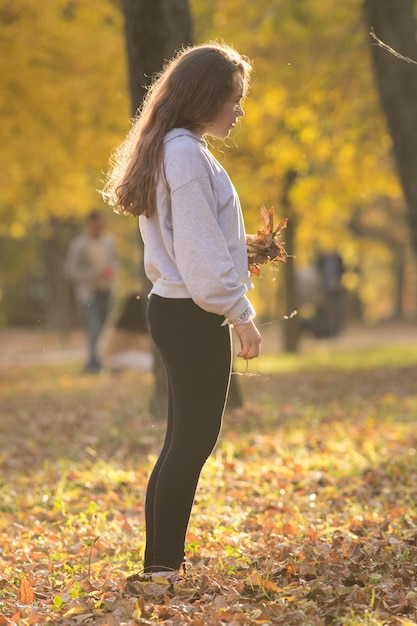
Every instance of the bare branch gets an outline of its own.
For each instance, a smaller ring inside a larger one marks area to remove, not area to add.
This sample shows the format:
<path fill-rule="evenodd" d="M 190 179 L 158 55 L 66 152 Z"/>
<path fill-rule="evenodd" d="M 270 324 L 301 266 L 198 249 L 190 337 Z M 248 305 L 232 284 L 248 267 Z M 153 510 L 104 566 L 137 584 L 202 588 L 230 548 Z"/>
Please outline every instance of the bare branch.
<path fill-rule="evenodd" d="M 417 65 L 417 61 L 410 58 L 402 55 L 378 38 L 375 33 L 373 27 L 370 32 L 370 36 L 375 40 L 377 46 L 381 47 L 392 55 L 396 58 L 405 62 Z"/>

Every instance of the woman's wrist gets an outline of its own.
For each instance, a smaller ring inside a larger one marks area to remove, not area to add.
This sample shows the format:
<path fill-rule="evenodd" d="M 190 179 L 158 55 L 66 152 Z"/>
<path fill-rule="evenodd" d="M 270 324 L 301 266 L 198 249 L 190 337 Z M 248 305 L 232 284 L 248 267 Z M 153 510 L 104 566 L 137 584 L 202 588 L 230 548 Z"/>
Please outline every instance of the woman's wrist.
<path fill-rule="evenodd" d="M 243 324 L 234 325 L 234 330 L 238 337 L 240 337 L 245 333 L 251 330 L 252 329 L 256 328 L 252 319 L 248 322 Z"/>

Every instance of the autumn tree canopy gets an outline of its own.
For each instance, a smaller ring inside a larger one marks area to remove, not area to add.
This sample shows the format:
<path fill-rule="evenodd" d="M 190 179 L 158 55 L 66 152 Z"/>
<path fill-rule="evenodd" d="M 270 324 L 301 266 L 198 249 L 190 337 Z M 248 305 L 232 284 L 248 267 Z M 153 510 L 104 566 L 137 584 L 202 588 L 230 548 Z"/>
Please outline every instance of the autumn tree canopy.
<path fill-rule="evenodd" d="M 382 204 L 398 207 L 397 222 L 403 222 L 401 193 L 391 159 L 391 140 L 383 119 L 373 81 L 367 29 L 363 18 L 361 0 L 350 0 L 346 3 L 281 0 L 260 0 L 255 3 L 243 3 L 239 0 L 190 0 L 195 43 L 216 38 L 230 42 L 253 60 L 255 69 L 245 117 L 228 144 L 218 152 L 240 193 L 249 232 L 257 227 L 260 205 L 275 206 L 278 217 L 285 179 L 289 171 L 297 174 L 289 196 L 297 218 L 296 251 L 298 265 L 312 262 L 317 249 L 339 247 L 352 268 L 362 265 L 368 300 L 377 301 L 378 278 L 367 279 L 368 266 L 382 263 L 383 271 L 391 271 L 392 253 L 378 238 L 360 237 L 351 227 L 352 220 L 370 222 L 387 231 L 386 210 L 380 211 Z M 3 242 L 2 279 L 7 281 L 19 245 L 19 255 L 23 256 L 35 226 L 37 242 L 50 230 L 50 218 L 79 219 L 101 200 L 97 194 L 112 150 L 127 132 L 130 109 L 124 33 L 121 5 L 117 0 L 92 0 L 86 4 L 72 0 L 50 0 L 47 12 L 34 0 L 0 0 L 0 50 L 2 131 L 0 185 L 0 236 Z M 120 235 L 122 248 L 128 232 L 133 233 L 136 227 L 126 219 L 117 217 L 112 225 Z M 265 284 L 257 283 L 261 307 L 269 307 Z M 13 275 L 16 283 L 28 267 L 28 260 Z M 132 238 L 122 254 L 130 263 Z M 405 227 L 402 245 L 407 248 L 409 236 Z M 33 248 L 32 261 L 38 253 Z"/>
<path fill-rule="evenodd" d="M 63 0 L 51 0 L 47 10 L 34 0 L 23 0 L 17 3 L 7 0 L 0 0 L 0 71 L 2 78 L 0 101 L 2 124 L 0 187 L 0 236 L 23 237 L 29 224 L 45 222 L 49 216 L 82 216 L 99 200 L 97 193 L 110 152 L 119 138 L 129 114 L 126 71 L 124 57 L 122 16 L 117 2 L 96 0 L 86 3 Z"/>

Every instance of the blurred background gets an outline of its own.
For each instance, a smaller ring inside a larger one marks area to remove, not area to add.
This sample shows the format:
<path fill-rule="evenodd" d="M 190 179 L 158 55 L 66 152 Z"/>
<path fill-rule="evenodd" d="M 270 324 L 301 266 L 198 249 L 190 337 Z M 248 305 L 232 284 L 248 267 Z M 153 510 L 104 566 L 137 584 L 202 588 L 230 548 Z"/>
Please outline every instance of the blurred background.
<path fill-rule="evenodd" d="M 145 84 L 180 45 L 218 39 L 231 43 L 254 62 L 254 72 L 244 119 L 226 145 L 213 145 L 214 151 L 230 175 L 240 195 L 248 232 L 257 231 L 260 206 L 274 207 L 276 219 L 289 217 L 289 224 L 281 239 L 292 258 L 285 265 L 263 269 L 252 296 L 261 323 L 273 322 L 297 309 L 298 314 L 284 326 L 284 350 L 295 351 L 304 332 L 318 338 L 342 334 L 349 324 L 376 325 L 390 320 L 411 325 L 417 318 L 417 195 L 413 187 L 417 174 L 417 67 L 376 46 L 370 30 L 404 56 L 417 59 L 413 1 L 349 0 L 340 4 L 331 0 L 259 0 L 255 3 L 238 0 L 158 0 L 150 4 L 139 0 L 51 0 L 46 4 L 31 0 L 0 0 L 0 105 L 1 109 L 0 174 L 0 325 L 3 335 L 18 328 L 52 330 L 64 338 L 81 325 L 72 288 L 63 268 L 69 243 L 82 228 L 86 217 L 94 208 L 105 212 L 107 227 L 116 240 L 120 261 L 113 304 L 116 311 L 132 293 L 143 297 L 147 290 L 141 271 L 141 249 L 136 220 L 118 215 L 103 204 L 99 194 L 111 152 L 127 133 L 131 116 L 139 105 Z"/>

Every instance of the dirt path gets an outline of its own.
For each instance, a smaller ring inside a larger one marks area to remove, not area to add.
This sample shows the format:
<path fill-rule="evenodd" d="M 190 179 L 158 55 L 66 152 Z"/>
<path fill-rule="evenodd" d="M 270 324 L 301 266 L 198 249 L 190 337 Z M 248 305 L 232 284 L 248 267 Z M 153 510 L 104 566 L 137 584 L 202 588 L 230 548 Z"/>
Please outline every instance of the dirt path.
<path fill-rule="evenodd" d="M 53 331 L 12 328 L 0 330 L 0 367 L 6 367 L 24 365 L 49 364 L 76 363 L 82 364 L 85 358 L 86 349 L 84 335 L 79 330 L 63 335 Z M 142 348 L 129 351 L 127 358 L 131 366 L 127 369 L 148 369 L 151 365 L 151 358 L 146 339 Z"/>
<path fill-rule="evenodd" d="M 51 331 L 14 328 L 0 329 L 0 367 L 15 365 L 52 364 L 57 363 L 82 363 L 85 354 L 84 339 L 82 332 L 76 331 L 63 335 Z M 355 348 L 395 344 L 406 345 L 415 345 L 417 351 L 417 323 L 395 323 L 389 322 L 370 327 L 358 324 L 351 324 L 337 337 L 329 339 L 316 339 L 307 335 L 303 336 L 300 343 L 300 353 L 312 353 L 324 350 L 343 350 Z M 278 325 L 261 325 L 260 329 L 263 336 L 263 352 L 282 352 L 282 325 L 286 322 L 282 322 Z M 148 348 L 145 343 L 144 349 L 137 351 L 138 358 L 141 362 L 143 370 L 150 367 L 151 360 Z"/>

